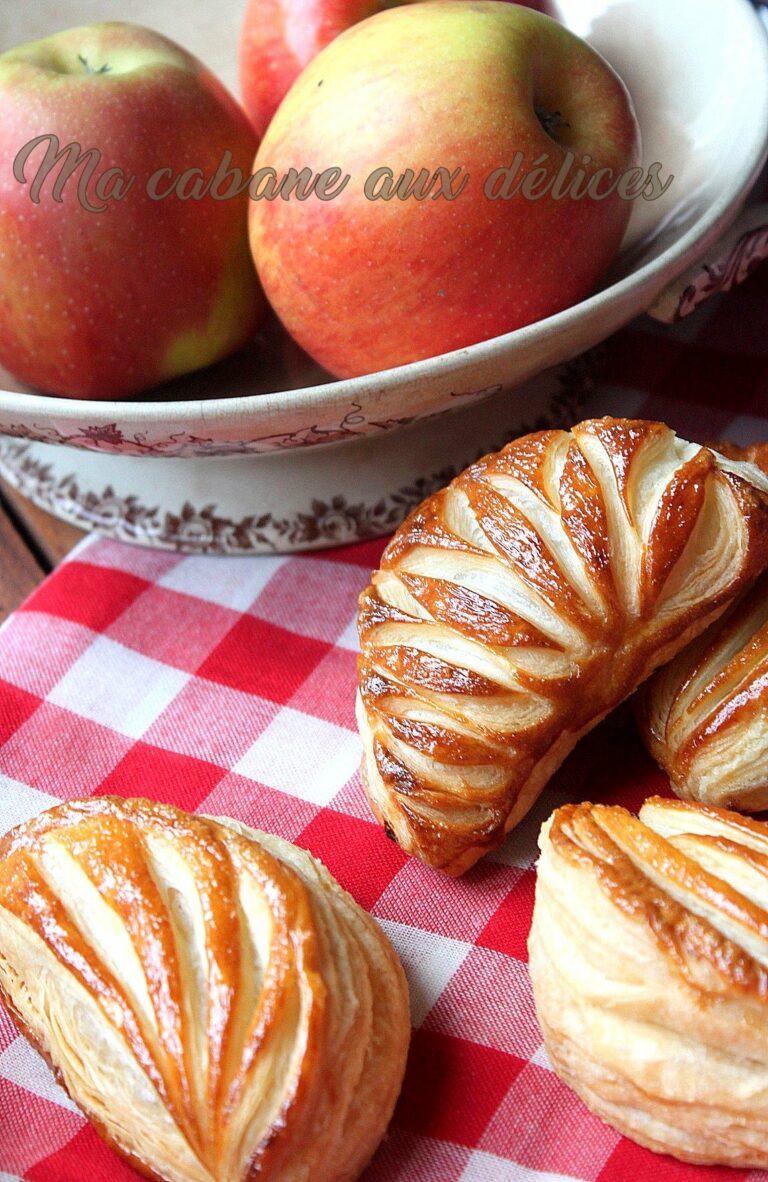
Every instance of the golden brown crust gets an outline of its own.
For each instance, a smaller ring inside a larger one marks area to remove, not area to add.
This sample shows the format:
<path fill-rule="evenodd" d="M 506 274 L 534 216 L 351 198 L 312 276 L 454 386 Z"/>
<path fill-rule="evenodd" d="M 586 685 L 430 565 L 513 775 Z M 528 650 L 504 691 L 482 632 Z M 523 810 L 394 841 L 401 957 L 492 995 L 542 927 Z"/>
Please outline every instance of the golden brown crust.
<path fill-rule="evenodd" d="M 722 455 L 729 459 L 741 462 L 753 463 L 763 471 L 768 473 L 768 442 L 757 442 L 747 445 L 741 445 L 726 441 L 720 441 L 710 445 Z"/>
<path fill-rule="evenodd" d="M 644 1146 L 692 1162 L 766 1168 L 768 1158 L 768 826 L 721 809 L 656 798 L 645 802 L 638 819 L 619 807 L 584 804 L 559 808 L 542 828 L 534 913 L 529 942 L 530 968 L 538 1016 L 552 1066 L 600 1117 Z"/>
<path fill-rule="evenodd" d="M 722 617 L 671 662 L 653 676 L 637 699 L 637 716 L 647 748 L 669 776 L 675 792 L 683 798 L 754 811 L 768 808 L 768 574 L 764 574 Z M 755 444 L 748 447 L 718 443 L 718 450 L 729 459 L 752 464 L 768 472 L 768 444 Z"/>
<path fill-rule="evenodd" d="M 0 841 L 0 992 L 15 1022 L 49 1059 L 62 1083 L 109 1143 L 144 1173 L 163 1182 L 229 1182 L 252 1177 L 280 1182 L 306 1175 L 326 1182 L 345 1182 L 358 1176 L 384 1132 L 401 1082 L 409 1033 L 407 991 L 398 961 L 378 927 L 306 852 L 228 820 L 196 817 L 154 802 L 104 797 L 62 805 L 17 828 Z"/>
<path fill-rule="evenodd" d="M 581 423 L 570 432 L 546 431 L 526 436 L 471 466 L 448 487 L 426 500 L 395 534 L 361 599 L 358 719 L 364 746 L 364 783 L 375 814 L 406 851 L 454 875 L 464 871 L 518 822 L 579 737 L 712 622 L 768 563 L 768 480 L 707 449 L 683 442 L 661 423 L 606 418 Z"/>

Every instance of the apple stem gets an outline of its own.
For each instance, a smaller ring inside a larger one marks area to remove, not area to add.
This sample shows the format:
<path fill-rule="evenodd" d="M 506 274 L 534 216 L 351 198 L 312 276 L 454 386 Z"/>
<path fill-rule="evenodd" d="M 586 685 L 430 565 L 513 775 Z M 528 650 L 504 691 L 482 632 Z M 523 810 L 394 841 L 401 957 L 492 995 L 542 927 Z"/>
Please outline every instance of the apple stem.
<path fill-rule="evenodd" d="M 564 128 L 569 128 L 570 125 L 560 111 L 551 112 L 536 104 L 534 108 L 536 116 L 546 133 L 557 142 L 557 132 Z"/>
<path fill-rule="evenodd" d="M 78 59 L 84 67 L 88 74 L 104 74 L 109 72 L 110 68 L 108 64 L 105 64 L 97 70 L 94 70 L 87 59 L 82 54 L 78 54 Z"/>

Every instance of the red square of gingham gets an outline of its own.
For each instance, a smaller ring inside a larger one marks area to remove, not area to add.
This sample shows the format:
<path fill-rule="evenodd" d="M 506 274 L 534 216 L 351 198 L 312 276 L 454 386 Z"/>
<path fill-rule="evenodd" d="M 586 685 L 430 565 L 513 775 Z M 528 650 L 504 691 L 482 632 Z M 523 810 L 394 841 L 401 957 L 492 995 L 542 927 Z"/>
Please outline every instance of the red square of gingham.
<path fill-rule="evenodd" d="M 766 1177 L 754 1172 L 691 1168 L 638 1148 L 593 1116 L 550 1069 L 536 1021 L 526 962 L 538 827 L 554 806 L 569 798 L 609 799 L 635 808 L 648 793 L 666 790 L 666 781 L 642 751 L 628 711 L 620 711 L 582 743 L 529 816 L 503 847 L 455 882 L 408 858 L 384 836 L 367 809 L 358 774 L 360 748 L 354 725 L 355 604 L 384 543 L 306 556 L 219 559 L 150 552 L 101 539 L 83 543 L 0 630 L 0 832 L 67 797 L 96 793 L 143 795 L 214 814 L 225 813 L 309 848 L 378 920 L 403 960 L 410 984 L 414 1033 L 404 1088 L 388 1134 L 364 1176 L 366 1182 L 523 1182 L 568 1179 L 596 1182 L 658 1182 Z M 664 418 L 689 438 L 768 439 L 767 268 L 742 291 L 673 333 L 648 324 L 625 331 L 605 346 L 606 381 L 592 394 L 586 413 L 624 413 Z M 137 1176 L 105 1147 L 7 1017 L 0 1015 L 0 1182 L 135 1182 Z M 763 328 L 740 333 L 742 354 L 734 353 L 731 331 L 736 322 Z"/>

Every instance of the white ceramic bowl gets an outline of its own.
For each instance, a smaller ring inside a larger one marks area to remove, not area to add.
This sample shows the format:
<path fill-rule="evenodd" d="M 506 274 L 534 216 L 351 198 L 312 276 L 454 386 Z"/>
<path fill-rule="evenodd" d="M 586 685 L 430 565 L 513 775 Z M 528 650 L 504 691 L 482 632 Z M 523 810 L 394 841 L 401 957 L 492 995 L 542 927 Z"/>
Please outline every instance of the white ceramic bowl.
<path fill-rule="evenodd" d="M 559 0 L 559 15 L 566 24 L 593 43 L 620 72 L 632 92 L 641 126 L 645 167 L 657 160 L 675 179 L 665 196 L 654 202 L 636 201 L 621 253 L 599 292 L 559 314 L 501 337 L 428 360 L 353 380 L 331 381 L 272 324 L 246 351 L 219 366 L 173 383 L 141 402 L 101 402 L 58 399 L 31 394 L 0 373 L 0 472 L 23 492 L 68 520 L 146 544 L 210 552 L 244 553 L 323 546 L 389 531 L 412 505 L 474 456 L 530 426 L 572 420 L 578 413 L 584 366 L 552 367 L 578 356 L 654 303 L 667 293 L 673 281 L 708 254 L 736 216 L 762 164 L 768 131 L 768 40 L 748 0 Z M 200 55 L 237 91 L 234 64 L 243 0 L 227 0 L 214 7 L 202 0 L 132 0 L 129 19 L 152 25 Z M 4 0 L 0 14 L 0 49 L 71 25 L 126 16 L 125 0 Z"/>

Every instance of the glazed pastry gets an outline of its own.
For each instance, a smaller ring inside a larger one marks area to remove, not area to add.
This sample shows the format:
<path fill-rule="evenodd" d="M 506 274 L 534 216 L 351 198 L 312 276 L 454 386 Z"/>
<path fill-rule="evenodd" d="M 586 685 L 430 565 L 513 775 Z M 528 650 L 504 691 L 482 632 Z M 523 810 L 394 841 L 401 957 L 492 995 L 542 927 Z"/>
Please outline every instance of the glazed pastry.
<path fill-rule="evenodd" d="M 639 696 L 637 713 L 641 732 L 651 754 L 668 773 L 673 789 L 680 797 L 734 808 L 758 811 L 768 808 L 768 575 L 763 575 L 751 591 L 668 665 L 656 673 Z M 721 444 L 721 450 L 731 458 L 748 460 L 768 471 L 768 443 L 745 448 Z"/>
<path fill-rule="evenodd" d="M 452 874 L 461 874 L 519 822 L 578 739 L 723 612 L 768 562 L 768 479 L 755 465 L 742 465 L 679 439 L 661 423 L 600 418 L 579 424 L 570 431 L 545 431 L 521 438 L 470 467 L 447 488 L 427 499 L 397 531 L 361 600 L 358 720 L 364 747 L 363 778 L 374 813 L 404 850 Z"/>
<path fill-rule="evenodd" d="M 63 1085 L 106 1140 L 137 1169 L 163 1182 L 348 1182 L 358 1176 L 383 1135 L 401 1084 L 410 1029 L 406 983 L 398 959 L 379 928 L 311 856 L 290 844 L 226 819 L 199 818 L 149 801 L 99 798 L 62 805 L 20 826 L 0 841 L 0 994 L 20 1028 L 50 1061 Z"/>
<path fill-rule="evenodd" d="M 534 913 L 529 941 L 530 969 L 538 1018 L 553 1068 L 599 1117 L 643 1146 L 690 1162 L 768 1168 L 768 826 L 713 807 L 656 798 L 645 802 L 638 819 L 619 807 L 585 804 L 560 807 L 542 827 Z"/>
<path fill-rule="evenodd" d="M 768 472 L 768 442 L 758 442 L 747 445 L 740 445 L 729 442 L 719 442 L 712 445 L 720 455 L 730 460 L 754 464 L 764 472 Z"/>
<path fill-rule="evenodd" d="M 768 808 L 768 576 L 763 574 L 750 593 L 648 683 L 640 697 L 637 713 L 643 738 L 651 754 L 668 773 L 672 787 L 679 797 L 753 812 Z"/>

